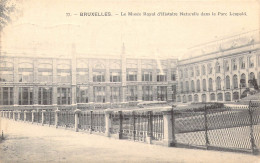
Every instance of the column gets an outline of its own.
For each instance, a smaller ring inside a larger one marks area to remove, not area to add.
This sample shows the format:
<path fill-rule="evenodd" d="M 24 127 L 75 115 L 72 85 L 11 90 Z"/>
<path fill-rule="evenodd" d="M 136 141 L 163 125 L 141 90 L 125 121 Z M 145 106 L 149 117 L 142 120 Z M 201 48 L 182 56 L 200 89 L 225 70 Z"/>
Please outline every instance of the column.
<path fill-rule="evenodd" d="M 110 103 L 111 89 L 111 87 L 110 86 L 106 86 L 106 90 L 104 91 L 106 91 L 106 95 L 105 99 L 106 103 Z"/>
<path fill-rule="evenodd" d="M 58 108 L 55 110 L 55 127 L 58 128 L 58 120 L 59 118 L 58 119 L 59 115 L 60 110 L 58 110 Z M 76 121 L 75 120 L 75 122 L 76 122 Z"/>
<path fill-rule="evenodd" d="M 27 119 L 27 116 L 26 118 L 27 114 L 28 111 L 25 110 L 24 113 L 24 123 Z"/>
<path fill-rule="evenodd" d="M 164 145 L 169 147 L 170 146 L 175 143 L 174 137 L 172 129 L 173 129 L 173 125 L 172 127 L 173 121 L 172 123 L 173 117 L 172 108 L 168 108 L 162 111 L 163 115 L 163 120 L 164 132 L 164 136 L 163 143 Z"/>
<path fill-rule="evenodd" d="M 32 116 L 32 121 L 30 122 L 34 123 L 35 116 L 35 112 L 37 111 L 34 110 L 31 112 Z"/>
<path fill-rule="evenodd" d="M 33 73 L 34 77 L 33 78 L 33 82 L 36 83 L 38 82 L 38 61 L 39 60 L 35 59 L 33 61 L 33 68 L 34 66 Z M 38 86 L 35 85 L 37 84 L 34 84 L 33 89 L 33 103 L 34 105 L 38 105 Z"/>
<path fill-rule="evenodd" d="M 53 105 L 57 105 L 57 60 L 55 57 L 53 60 L 53 81 L 52 96 L 52 103 Z"/>
<path fill-rule="evenodd" d="M 110 116 L 112 112 L 112 110 L 110 109 L 106 109 L 105 112 L 105 126 L 106 124 L 105 129 L 106 127 L 105 135 L 108 137 L 110 137 L 110 132 L 112 123 L 111 125 L 111 121 Z"/>
<path fill-rule="evenodd" d="M 76 84 L 77 86 L 76 82 L 77 84 L 76 77 L 77 72 L 76 67 L 76 53 L 75 48 L 72 48 L 72 53 L 73 53 L 72 55 L 73 57 L 71 61 L 71 70 L 72 76 L 71 91 L 71 104 L 73 105 L 77 104 L 76 98 L 77 100 L 76 93 Z"/>
<path fill-rule="evenodd" d="M 14 58 L 14 83 L 18 83 L 19 81 L 19 73 L 18 69 L 19 63 L 18 58 Z M 19 103 L 19 87 L 16 85 L 14 85 L 13 92 L 14 90 L 13 95 L 14 101 L 14 105 L 18 105 Z"/>
<path fill-rule="evenodd" d="M 141 102 L 142 100 L 142 96 L 143 92 L 142 89 L 142 85 L 138 85 L 137 87 L 138 97 L 138 101 Z"/>
<path fill-rule="evenodd" d="M 81 110 L 77 109 L 74 111 L 75 117 L 75 132 L 78 132 L 79 116 L 79 115 L 81 112 Z"/>
<path fill-rule="evenodd" d="M 42 118 L 42 123 L 41 121 L 42 127 L 44 125 L 45 121 L 45 116 L 46 110 L 42 110 L 42 116 L 41 114 Z"/>

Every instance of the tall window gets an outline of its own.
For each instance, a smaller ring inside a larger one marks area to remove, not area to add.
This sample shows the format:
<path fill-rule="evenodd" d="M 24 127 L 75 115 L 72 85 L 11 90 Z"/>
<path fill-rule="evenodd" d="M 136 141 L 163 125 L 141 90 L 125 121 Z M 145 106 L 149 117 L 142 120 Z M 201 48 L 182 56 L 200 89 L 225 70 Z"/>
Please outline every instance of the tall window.
<path fill-rule="evenodd" d="M 180 85 L 180 90 L 182 94 L 183 92 L 183 82 L 181 82 Z"/>
<path fill-rule="evenodd" d="M 233 70 L 237 70 L 237 64 L 236 59 L 232 59 L 232 64 Z"/>
<path fill-rule="evenodd" d="M 88 71 L 89 73 L 88 65 L 89 67 L 88 62 L 88 60 L 84 59 L 78 59 L 77 61 L 77 65 L 76 69 L 77 73 L 76 78 L 77 83 L 87 83 L 89 79 L 89 78 L 88 75 L 89 77 Z"/>
<path fill-rule="evenodd" d="M 186 89 L 186 92 L 189 92 L 189 82 L 187 80 L 185 83 L 186 87 L 185 85 Z"/>
<path fill-rule="evenodd" d="M 142 99 L 144 101 L 152 101 L 153 99 L 153 91 L 152 86 L 142 86 L 142 92 L 143 92 L 142 96 L 143 94 Z"/>
<path fill-rule="evenodd" d="M 226 59 L 224 62 L 225 70 L 227 73 L 229 70 L 229 63 Z"/>
<path fill-rule="evenodd" d="M 241 77 L 240 81 L 241 87 L 246 87 L 246 78 L 245 74 L 241 74 Z"/>
<path fill-rule="evenodd" d="M 89 101 L 88 96 L 88 87 L 80 86 L 78 86 L 77 89 L 77 103 L 88 103 L 89 102 L 88 99 Z"/>
<path fill-rule="evenodd" d="M 212 78 L 209 78 L 209 91 L 213 91 L 213 83 Z"/>
<path fill-rule="evenodd" d="M 245 61 L 243 57 L 242 57 L 240 58 L 239 59 L 240 65 L 240 69 L 245 69 Z"/>
<path fill-rule="evenodd" d="M 121 72 L 110 72 L 110 82 L 121 82 Z"/>
<path fill-rule="evenodd" d="M 158 101 L 167 101 L 167 86 L 157 86 L 157 97 Z"/>
<path fill-rule="evenodd" d="M 127 81 L 137 81 L 137 71 L 127 71 Z"/>
<path fill-rule="evenodd" d="M 238 92 L 234 92 L 233 95 L 233 100 L 238 100 L 239 98 L 239 93 Z"/>
<path fill-rule="evenodd" d="M 215 95 L 216 94 L 212 93 L 210 95 L 210 101 L 215 101 Z"/>
<path fill-rule="evenodd" d="M 105 72 L 103 71 L 99 71 L 97 72 L 93 72 L 93 82 L 105 82 Z"/>
<path fill-rule="evenodd" d="M 101 86 L 95 86 L 93 92 L 94 90 L 94 102 L 101 103 L 105 103 L 105 98 L 106 92 L 105 91 L 105 87 Z"/>
<path fill-rule="evenodd" d="M 207 101 L 206 96 L 205 94 L 202 94 L 201 99 L 202 97 L 202 102 L 206 102 Z"/>
<path fill-rule="evenodd" d="M 250 88 L 253 88 L 254 87 L 253 82 L 255 81 L 252 81 L 257 79 L 255 79 L 255 75 L 252 71 L 249 75 L 249 84 Z"/>
<path fill-rule="evenodd" d="M 219 62 L 218 61 L 216 64 L 216 73 L 220 73 L 220 69 L 221 71 L 220 66 Z"/>
<path fill-rule="evenodd" d="M 53 76 L 52 71 L 53 73 L 52 65 L 50 64 L 39 64 L 38 67 L 38 81 L 41 82 L 51 83 L 52 81 L 52 74 Z"/>
<path fill-rule="evenodd" d="M 128 101 L 137 101 L 137 86 L 133 85 L 129 85 L 128 87 L 127 85 L 127 97 Z"/>
<path fill-rule="evenodd" d="M 196 76 L 199 76 L 200 74 L 200 70 L 198 66 L 195 67 L 196 72 Z"/>
<path fill-rule="evenodd" d="M 196 93 L 194 96 L 194 102 L 199 102 L 199 97 Z"/>
<path fill-rule="evenodd" d="M 0 62 L 0 82 L 13 82 L 13 63 L 7 62 Z"/>
<path fill-rule="evenodd" d="M 190 76 L 193 77 L 194 77 L 194 70 L 192 66 L 190 69 Z"/>
<path fill-rule="evenodd" d="M 111 89 L 111 94 L 110 99 L 112 103 L 117 103 L 121 101 L 120 98 L 121 98 L 121 94 L 120 87 L 111 87 L 110 91 Z"/>
<path fill-rule="evenodd" d="M 192 95 L 189 95 L 188 97 L 188 101 L 191 102 L 192 102 Z"/>
<path fill-rule="evenodd" d="M 179 75 L 181 80 L 183 77 L 183 70 L 181 70 L 183 69 L 179 70 Z"/>
<path fill-rule="evenodd" d="M 175 81 L 176 80 L 176 76 L 174 71 L 171 71 L 171 81 Z"/>
<path fill-rule="evenodd" d="M 202 74 L 205 75 L 206 75 L 206 70 L 205 65 L 202 65 Z"/>
<path fill-rule="evenodd" d="M 234 89 L 238 88 L 238 80 L 237 75 L 234 75 L 233 78 L 233 83 Z"/>
<path fill-rule="evenodd" d="M 157 75 L 157 82 L 163 82 L 167 81 L 167 77 L 166 72 L 162 72 L 158 74 Z"/>
<path fill-rule="evenodd" d="M 0 87 L 0 105 L 13 105 L 13 87 Z"/>
<path fill-rule="evenodd" d="M 52 88 L 50 87 L 39 87 L 38 92 L 38 104 L 41 105 L 52 105 Z"/>
<path fill-rule="evenodd" d="M 71 103 L 71 88 L 62 87 L 58 87 L 57 90 L 57 104 L 60 105 L 70 105 Z"/>
<path fill-rule="evenodd" d="M 192 92 L 195 92 L 195 87 L 193 79 L 191 82 L 191 88 Z"/>
<path fill-rule="evenodd" d="M 228 76 L 226 76 L 226 89 L 230 89 L 230 77 Z"/>
<path fill-rule="evenodd" d="M 228 92 L 226 92 L 225 95 L 225 101 L 231 101 L 231 94 Z"/>
<path fill-rule="evenodd" d="M 248 60 L 248 64 L 250 68 L 253 68 L 254 66 L 254 61 L 251 55 L 250 57 L 249 55 Z"/>
<path fill-rule="evenodd" d="M 186 68 L 185 67 L 184 72 L 185 78 L 189 77 L 188 76 L 188 69 Z"/>
<path fill-rule="evenodd" d="M 217 101 L 223 101 L 223 94 L 222 93 L 218 93 L 217 96 Z"/>
<path fill-rule="evenodd" d="M 203 79 L 203 91 L 207 91 L 206 86 L 206 79 Z"/>
<path fill-rule="evenodd" d="M 19 105 L 33 105 L 33 88 L 31 87 L 20 87 L 19 90 Z"/>
<path fill-rule="evenodd" d="M 197 92 L 200 92 L 200 80 L 197 80 Z"/>
<path fill-rule="evenodd" d="M 19 66 L 19 70 L 18 68 L 19 74 L 19 82 L 33 82 L 33 76 L 34 78 L 33 71 L 33 65 L 30 63 L 20 63 Z"/>
<path fill-rule="evenodd" d="M 152 72 L 150 71 L 143 71 L 142 74 L 142 81 L 152 81 Z"/>
<path fill-rule="evenodd" d="M 207 64 L 208 74 L 212 74 L 212 68 L 211 63 L 209 63 Z"/>
<path fill-rule="evenodd" d="M 221 78 L 219 77 L 217 77 L 216 84 L 217 90 L 221 90 Z"/>

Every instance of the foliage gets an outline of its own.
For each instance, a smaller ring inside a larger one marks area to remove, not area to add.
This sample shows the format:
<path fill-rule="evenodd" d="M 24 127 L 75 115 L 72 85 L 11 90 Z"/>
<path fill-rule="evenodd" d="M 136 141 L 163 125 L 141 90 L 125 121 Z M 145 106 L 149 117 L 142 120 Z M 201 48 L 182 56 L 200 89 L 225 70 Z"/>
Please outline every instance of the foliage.
<path fill-rule="evenodd" d="M 14 2 L 9 0 L 10 1 L 6 0 L 0 0 L 0 31 L 2 31 L 5 26 L 10 22 L 11 22 L 11 12 L 12 14 L 15 10 L 15 6 Z"/>

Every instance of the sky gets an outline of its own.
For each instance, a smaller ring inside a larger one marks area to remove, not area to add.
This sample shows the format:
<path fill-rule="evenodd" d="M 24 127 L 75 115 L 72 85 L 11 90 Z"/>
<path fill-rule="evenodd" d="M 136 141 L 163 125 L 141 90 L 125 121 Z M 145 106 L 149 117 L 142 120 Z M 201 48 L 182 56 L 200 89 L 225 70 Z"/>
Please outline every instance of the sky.
<path fill-rule="evenodd" d="M 187 54 L 192 53 L 191 47 L 224 37 L 230 35 L 249 31 L 259 29 L 259 2 L 251 0 L 243 1 L 174 1 L 140 0 L 128 1 L 110 0 L 106 1 L 78 0 L 24 0 L 16 4 L 21 11 L 13 15 L 13 21 L 2 31 L 2 47 L 1 51 L 9 55 L 66 56 L 71 55 L 72 51 L 71 48 L 74 43 L 78 56 L 107 56 L 109 55 L 120 56 L 124 42 L 126 55 L 133 57 L 145 56 L 148 57 L 156 57 L 185 58 Z M 197 12 L 200 16 L 142 16 L 143 12 L 155 13 L 162 12 L 173 12 L 178 14 L 181 12 L 186 12 L 190 13 Z M 85 16 L 79 16 L 80 12 L 111 12 L 112 16 L 98 16 L 93 17 Z M 221 16 L 217 13 L 225 13 L 229 14 L 229 12 L 245 12 L 246 16 Z M 141 13 L 141 16 L 121 16 L 121 12 L 128 14 L 128 12 Z M 216 16 L 201 16 L 201 12 L 208 13 L 216 12 Z M 72 14 L 72 16 L 66 16 L 66 12 Z"/>

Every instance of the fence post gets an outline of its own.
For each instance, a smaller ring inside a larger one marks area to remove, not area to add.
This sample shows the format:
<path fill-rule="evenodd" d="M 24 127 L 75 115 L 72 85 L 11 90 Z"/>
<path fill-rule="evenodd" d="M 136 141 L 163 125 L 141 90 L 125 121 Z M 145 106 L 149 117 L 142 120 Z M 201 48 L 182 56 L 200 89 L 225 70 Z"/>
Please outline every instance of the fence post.
<path fill-rule="evenodd" d="M 24 122 L 26 122 L 27 118 L 27 112 L 29 111 L 25 110 L 24 113 Z"/>
<path fill-rule="evenodd" d="M 11 111 L 9 111 L 9 119 L 11 119 Z"/>
<path fill-rule="evenodd" d="M 249 109 L 250 123 L 250 138 L 252 153 L 255 155 L 257 155 L 259 152 L 255 143 L 254 135 L 253 130 L 253 124 L 254 126 L 253 121 L 253 113 L 254 111 L 252 107 L 252 103 L 250 100 L 249 105 Z"/>
<path fill-rule="evenodd" d="M 176 146 L 177 144 L 176 138 L 175 135 L 175 119 L 174 115 L 175 117 L 174 112 L 174 106 L 172 106 L 171 115 L 172 121 L 171 119 L 172 123 L 172 137 L 173 141 L 172 139 L 173 143 L 172 141 L 172 146 Z"/>
<path fill-rule="evenodd" d="M 42 118 L 42 123 L 41 121 L 42 127 L 44 125 L 45 121 L 45 116 L 46 110 L 42 110 L 42 116 L 41 114 Z"/>
<path fill-rule="evenodd" d="M 108 108 L 108 109 L 105 110 L 105 127 L 106 131 L 105 129 L 105 135 L 108 137 L 110 137 L 111 123 L 111 116 L 112 110 Z"/>
<path fill-rule="evenodd" d="M 36 111 L 34 109 L 31 113 L 32 115 L 32 120 L 31 122 L 33 125 L 35 117 L 34 114 Z"/>
<path fill-rule="evenodd" d="M 163 143 L 164 145 L 169 147 L 170 145 L 171 147 L 174 141 L 173 140 L 173 133 L 172 129 L 173 129 L 172 123 L 173 125 L 172 118 L 172 108 L 167 108 L 163 110 L 162 111 L 163 115 L 163 119 L 164 135 Z"/>
<path fill-rule="evenodd" d="M 135 111 L 132 111 L 132 115 L 133 125 L 133 139 L 135 142 L 136 133 L 136 129 L 135 116 Z"/>
<path fill-rule="evenodd" d="M 80 109 L 76 109 L 74 112 L 75 116 L 75 132 L 78 132 L 79 120 L 79 115 L 81 111 Z"/>
<path fill-rule="evenodd" d="M 12 117 L 15 122 L 15 115 L 16 111 L 12 111 L 13 113 L 13 117 Z"/>
<path fill-rule="evenodd" d="M 90 113 L 90 129 L 89 133 L 91 134 L 92 133 L 93 125 L 93 110 L 91 110 Z M 94 107 L 95 109 L 95 106 Z"/>
<path fill-rule="evenodd" d="M 207 116 L 208 112 L 206 104 L 205 103 L 204 114 L 204 119 L 205 133 L 205 140 L 206 144 L 204 145 L 206 145 L 206 149 L 208 149 L 209 145 L 208 130 L 208 121 Z"/>
<path fill-rule="evenodd" d="M 122 139 L 123 129 L 123 116 L 122 111 L 118 111 L 119 117 L 119 129 L 118 138 L 121 139 Z"/>
<path fill-rule="evenodd" d="M 17 111 L 17 115 L 18 113 L 17 117 L 17 121 L 20 121 L 20 117 L 21 111 Z"/>
<path fill-rule="evenodd" d="M 153 124 L 152 126 L 153 122 L 153 118 L 152 111 L 148 111 L 148 126 L 147 139 L 147 143 L 150 144 L 152 143 L 153 131 Z"/>
<path fill-rule="evenodd" d="M 60 110 L 58 110 L 58 107 L 56 111 L 55 109 L 55 127 L 58 128 L 58 119 Z"/>

